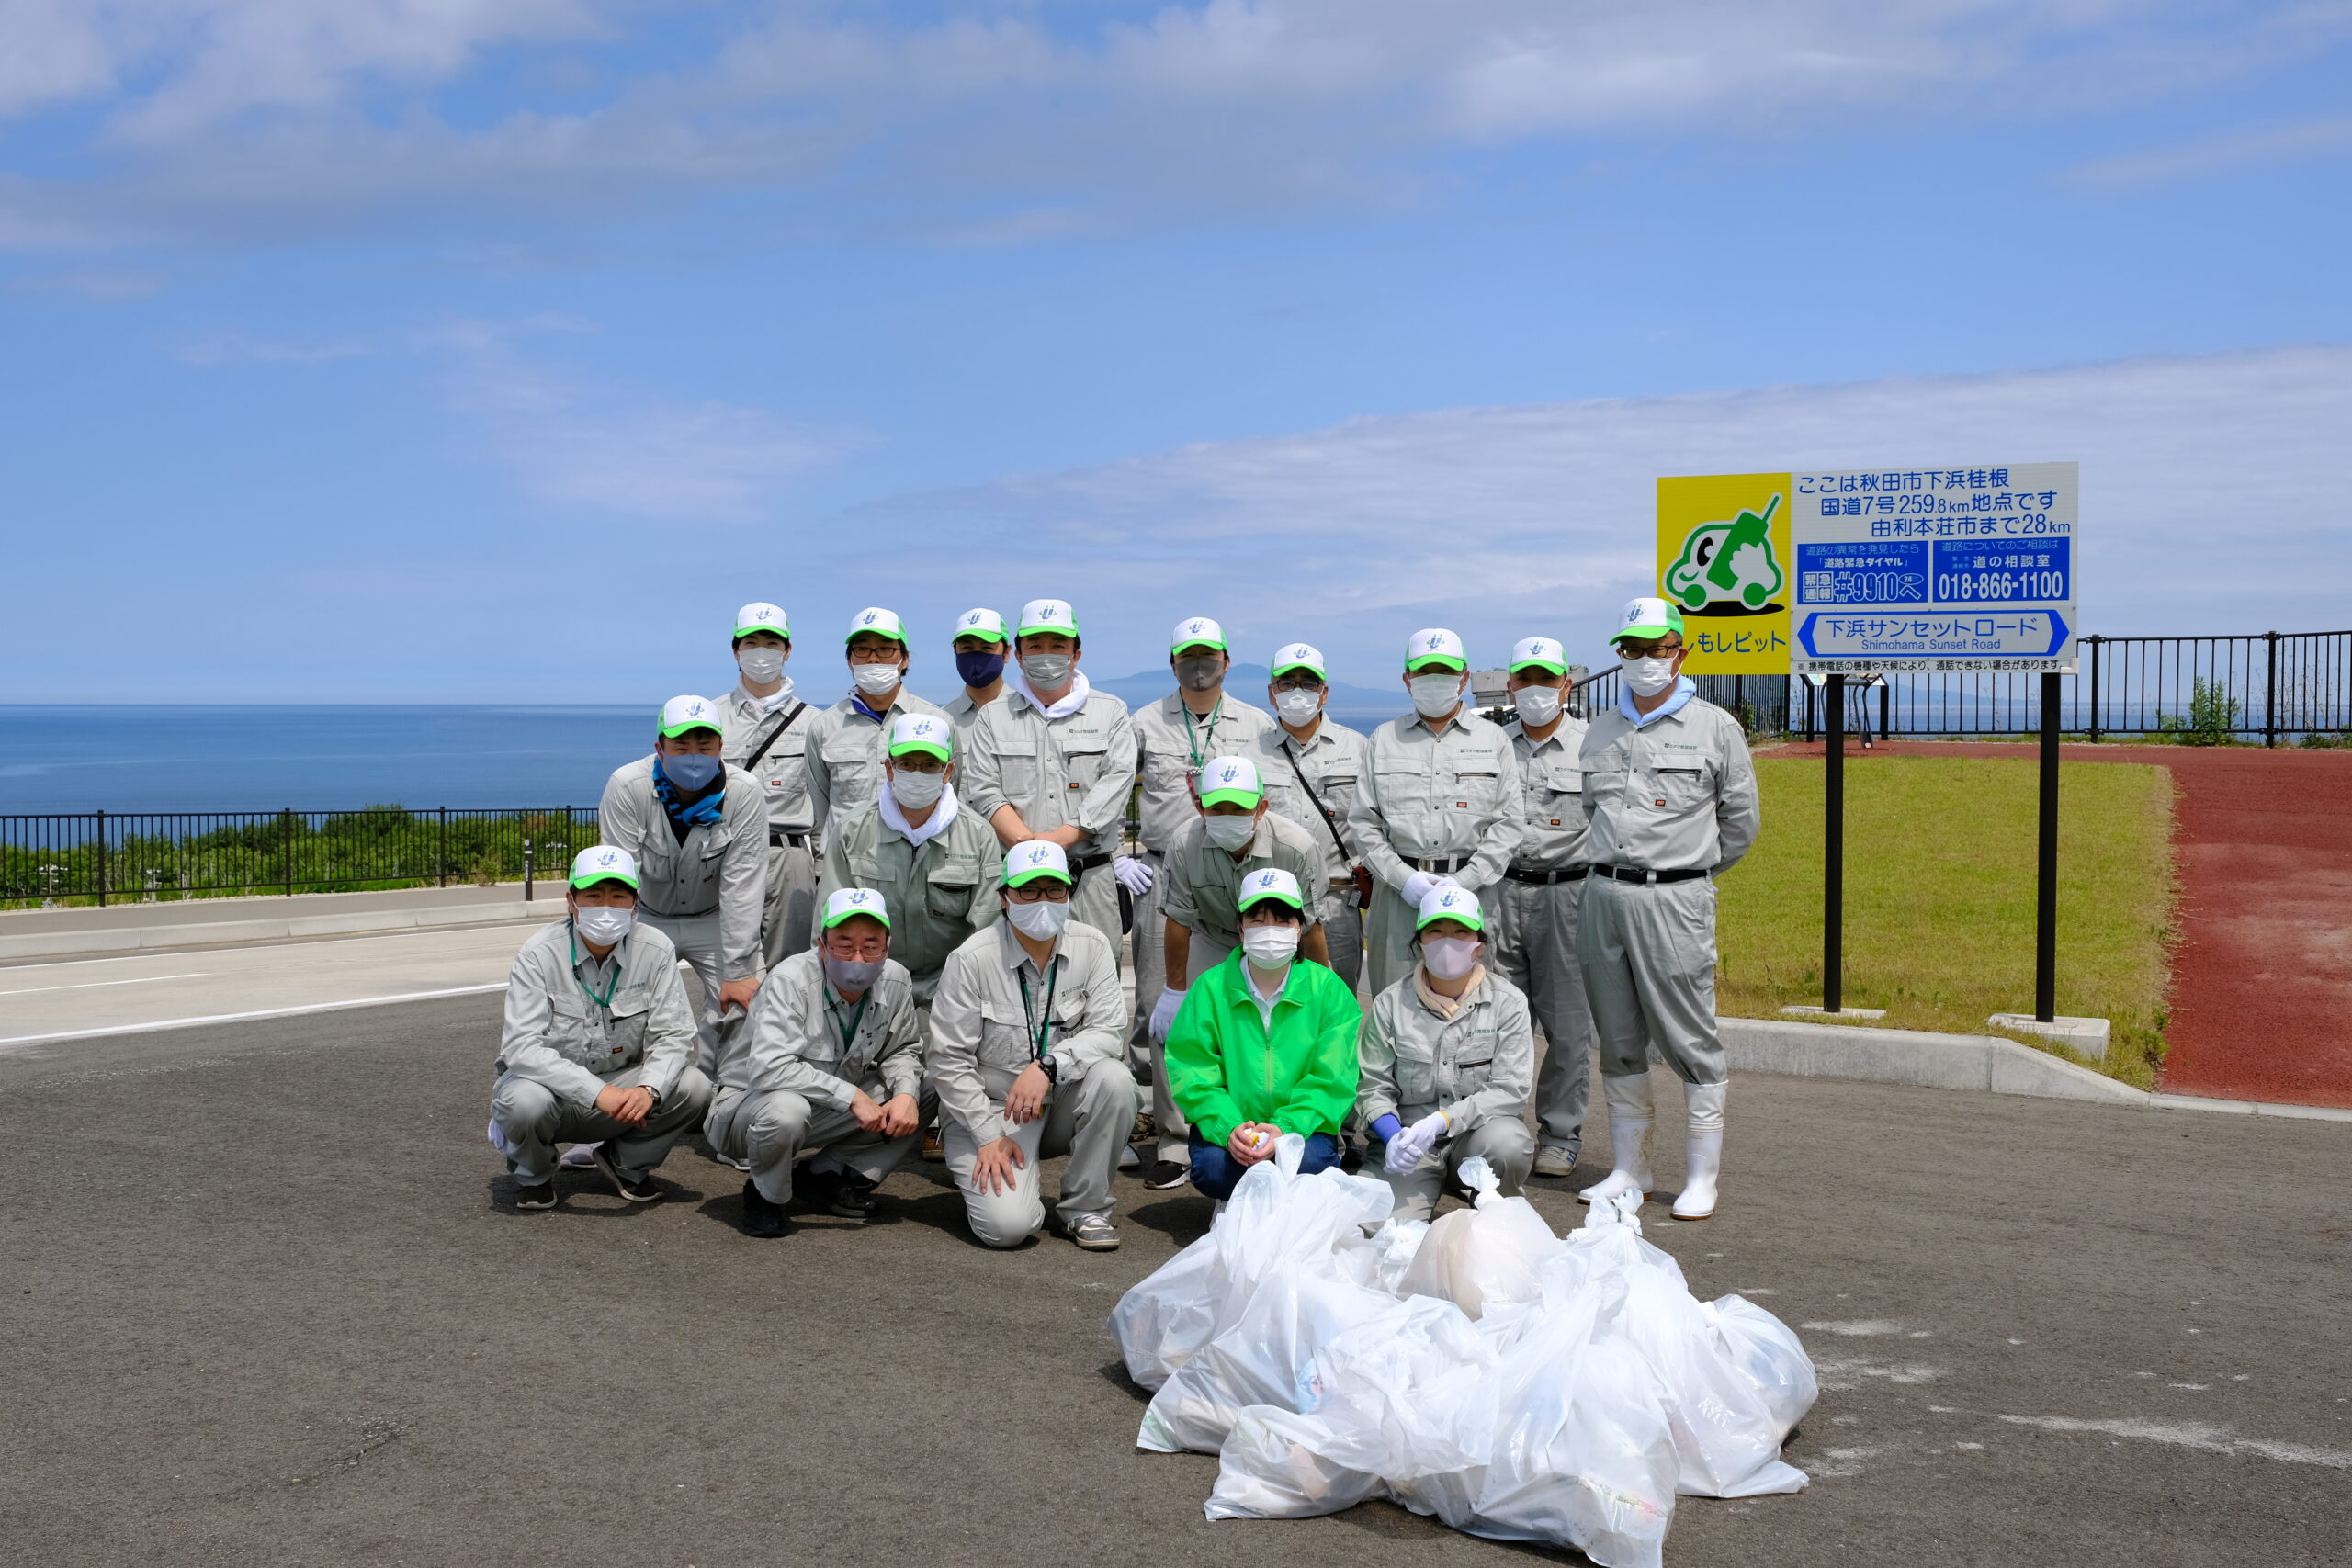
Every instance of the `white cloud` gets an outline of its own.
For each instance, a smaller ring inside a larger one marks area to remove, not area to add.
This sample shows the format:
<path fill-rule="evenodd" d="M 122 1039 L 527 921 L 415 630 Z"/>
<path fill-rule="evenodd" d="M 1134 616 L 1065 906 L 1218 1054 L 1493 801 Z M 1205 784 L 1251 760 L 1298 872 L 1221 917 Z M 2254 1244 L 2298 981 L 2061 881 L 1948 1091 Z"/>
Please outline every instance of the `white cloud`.
<path fill-rule="evenodd" d="M 558 507 L 577 507 L 664 522 L 751 523 L 763 519 L 792 482 L 858 445 L 854 434 L 797 423 L 758 409 L 712 400 L 677 401 L 630 394 L 555 371 L 525 356 L 514 343 L 531 332 L 589 330 L 582 323 L 554 317 L 522 323 L 459 322 L 430 335 L 426 346 L 452 358 L 447 391 L 453 407 L 471 423 L 481 446 L 534 498 Z"/>
<path fill-rule="evenodd" d="M 2071 179 L 2086 185 L 2120 186 L 2152 185 L 2218 173 L 2352 151 L 2352 116 L 2215 138 L 2190 145 L 2106 158 L 2085 164 L 2069 172 Z"/>
<path fill-rule="evenodd" d="M 1317 642 L 1363 679 L 1390 669 L 1395 642 L 1420 625 L 1453 624 L 1489 656 L 1508 638 L 1545 630 L 1597 653 L 1613 608 L 1651 581 L 1656 478 L 1675 474 L 2078 459 L 2083 466 L 2083 605 L 2089 628 L 2110 635 L 2333 629 L 2346 624 L 2352 536 L 2340 521 L 2352 484 L 2352 347 L 2303 347 L 2051 369 L 1362 419 L 1298 435 L 1194 446 L 1104 467 L 896 499 L 852 514 L 859 538 L 880 527 L 913 547 L 894 553 L 893 576 L 942 618 L 975 597 L 1013 603 L 1045 592 L 1121 611 L 1102 669 L 1121 670 L 1156 658 L 1149 636 L 1123 630 L 1213 613 L 1258 654 L 1292 637 Z M 969 546 L 981 538 L 1019 542 L 1020 570 L 994 565 Z"/>
<path fill-rule="evenodd" d="M 244 364 L 301 366 L 322 364 L 368 356 L 376 351 L 368 342 L 352 337 L 308 341 L 261 337 L 239 332 L 226 331 L 199 334 L 178 343 L 172 352 L 184 363 L 201 366 Z"/>

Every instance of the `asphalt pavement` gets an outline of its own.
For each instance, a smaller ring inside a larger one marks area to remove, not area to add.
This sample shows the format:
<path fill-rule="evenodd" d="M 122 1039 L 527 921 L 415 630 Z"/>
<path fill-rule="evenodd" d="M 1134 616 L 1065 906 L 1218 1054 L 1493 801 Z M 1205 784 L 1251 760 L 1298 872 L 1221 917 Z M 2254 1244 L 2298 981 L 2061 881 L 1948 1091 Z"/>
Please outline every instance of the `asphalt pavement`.
<path fill-rule="evenodd" d="M 0 1557 L 32 1564 L 916 1563 L 1420 1565 L 1563 1556 L 1469 1539 L 1386 1504 L 1303 1522 L 1204 1522 L 1215 1458 L 1135 1450 L 1144 1396 L 1126 1382 L 1103 1322 L 1117 1295 L 1205 1228 L 1206 1202 L 1119 1182 L 1121 1251 L 1090 1256 L 1051 1238 L 1001 1255 L 969 1242 L 942 1167 L 909 1164 L 871 1225 L 811 1217 L 785 1240 L 752 1243 L 736 1230 L 740 1178 L 684 1147 L 662 1171 L 667 1201 L 636 1212 L 582 1178 L 555 1213 L 520 1213 L 483 1132 L 499 998 L 486 995 L 58 1043 L 0 1054 L 0 1121 L 10 1200 L 0 1214 Z M 1798 1496 L 1681 1503 L 1666 1550 L 1670 1564 L 2340 1564 L 2352 1556 L 2351 1124 L 2198 1116 L 1838 1081 L 1748 1076 L 1733 1089 L 1724 1207 L 1697 1225 L 1645 1213 L 1702 1298 L 1737 1289 L 1801 1328 L 1826 1391 L 1787 1450 L 1815 1483 Z M 1533 1195 L 1556 1229 L 1578 1223 L 1569 1181 Z"/>

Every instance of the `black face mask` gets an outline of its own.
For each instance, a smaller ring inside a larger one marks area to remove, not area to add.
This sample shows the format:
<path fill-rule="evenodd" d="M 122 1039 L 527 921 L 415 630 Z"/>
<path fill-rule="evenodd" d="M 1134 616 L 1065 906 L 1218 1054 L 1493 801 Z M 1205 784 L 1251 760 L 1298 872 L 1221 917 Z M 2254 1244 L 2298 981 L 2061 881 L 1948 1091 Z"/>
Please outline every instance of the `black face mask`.
<path fill-rule="evenodd" d="M 981 688 L 989 685 L 1000 678 L 1007 660 L 1005 651 L 973 650 L 957 652 L 955 656 L 958 674 L 967 687 Z"/>
<path fill-rule="evenodd" d="M 1189 658 L 1173 660 L 1173 671 L 1182 687 L 1196 693 L 1204 693 L 1217 687 L 1223 677 L 1223 660 L 1214 657 Z"/>

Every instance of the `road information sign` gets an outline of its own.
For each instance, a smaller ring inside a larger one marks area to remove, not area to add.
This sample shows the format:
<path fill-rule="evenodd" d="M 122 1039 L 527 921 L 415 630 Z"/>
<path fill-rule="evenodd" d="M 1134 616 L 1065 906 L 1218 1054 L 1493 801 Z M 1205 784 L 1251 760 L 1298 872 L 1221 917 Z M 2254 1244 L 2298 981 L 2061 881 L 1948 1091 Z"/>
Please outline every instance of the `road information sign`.
<path fill-rule="evenodd" d="M 1844 673 L 1969 670 L 2075 672 L 2076 657 L 2077 464 L 2067 462 L 1993 467 L 1801 473 L 1790 475 L 1793 641 L 1790 668 L 1798 672 Z"/>

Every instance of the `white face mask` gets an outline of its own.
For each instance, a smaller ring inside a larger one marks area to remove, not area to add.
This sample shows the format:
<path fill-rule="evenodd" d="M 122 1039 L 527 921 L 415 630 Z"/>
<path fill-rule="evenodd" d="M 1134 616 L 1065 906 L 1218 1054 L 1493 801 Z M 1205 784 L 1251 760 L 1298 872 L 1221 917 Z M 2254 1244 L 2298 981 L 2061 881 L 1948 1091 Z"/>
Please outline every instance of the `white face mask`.
<path fill-rule="evenodd" d="M 1434 674 L 1411 677 L 1408 682 L 1413 706 L 1422 716 L 1433 718 L 1445 716 L 1459 705 L 1463 677 L 1453 674 Z"/>
<path fill-rule="evenodd" d="M 1208 841 L 1216 847 L 1229 852 L 1237 851 L 1251 841 L 1257 832 L 1257 821 L 1253 816 L 1204 816 L 1204 832 Z"/>
<path fill-rule="evenodd" d="M 1468 938 L 1430 937 L 1421 942 L 1422 961 L 1431 975 L 1441 979 L 1451 981 L 1466 976 L 1476 964 L 1480 942 Z"/>
<path fill-rule="evenodd" d="M 1035 903 L 1010 902 L 1008 908 L 1008 918 L 1016 930 L 1034 940 L 1049 941 L 1057 938 L 1069 918 L 1069 905 L 1066 902 L 1041 901 Z"/>
<path fill-rule="evenodd" d="M 889 782 L 890 793 L 901 807 L 921 810 L 935 805 L 941 797 L 946 780 L 945 772 L 924 773 L 909 770 L 894 773 Z"/>
<path fill-rule="evenodd" d="M 1532 728 L 1541 728 L 1549 724 L 1558 717 L 1561 710 L 1561 693 L 1557 688 L 1532 684 L 1514 693 L 1513 700 L 1516 712 L 1523 724 Z"/>
<path fill-rule="evenodd" d="M 868 696 L 878 696 L 891 693 L 900 682 L 903 673 L 897 666 L 889 664 L 862 664 L 852 667 L 853 680 L 862 694 Z"/>
<path fill-rule="evenodd" d="M 1293 690 L 1278 693 L 1274 700 L 1278 714 L 1283 722 L 1294 727 L 1303 727 L 1314 718 L 1321 708 L 1322 695 L 1314 692 Z"/>
<path fill-rule="evenodd" d="M 787 656 L 785 649 L 754 647 L 741 649 L 737 654 L 739 668 L 747 680 L 757 684 L 765 684 L 775 681 L 781 676 Z"/>
<path fill-rule="evenodd" d="M 1074 663 L 1074 655 L 1035 653 L 1023 656 L 1020 661 L 1021 669 L 1031 683 L 1041 690 L 1057 689 L 1068 682 Z"/>
<path fill-rule="evenodd" d="M 1676 679 L 1674 658 L 1631 658 L 1621 655 L 1621 677 L 1636 695 L 1646 697 L 1656 695 L 1667 689 Z"/>
<path fill-rule="evenodd" d="M 1297 927 L 1283 924 L 1246 927 L 1241 933 L 1241 943 L 1249 960 L 1261 969 L 1272 970 L 1287 964 L 1294 957 L 1299 942 L 1300 932 Z"/>
<path fill-rule="evenodd" d="M 633 908 L 606 906 L 584 906 L 576 908 L 573 916 L 575 928 L 582 939 L 600 946 L 608 947 L 621 941 L 632 928 L 634 921 Z"/>

